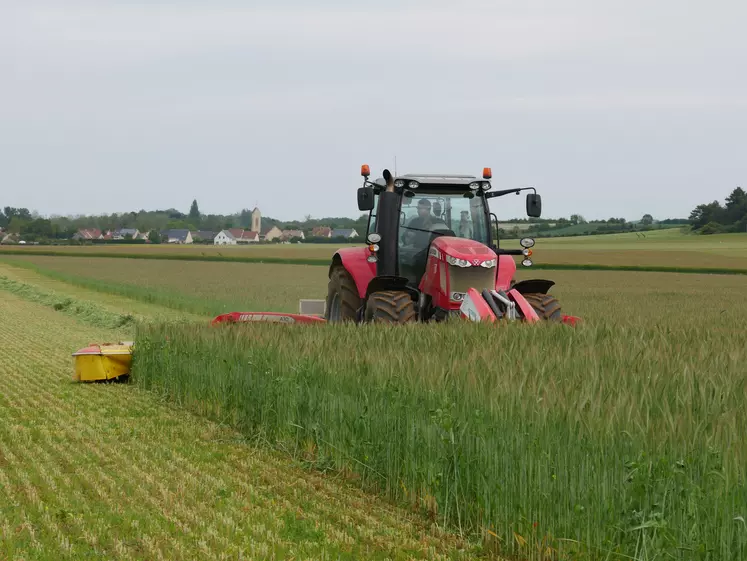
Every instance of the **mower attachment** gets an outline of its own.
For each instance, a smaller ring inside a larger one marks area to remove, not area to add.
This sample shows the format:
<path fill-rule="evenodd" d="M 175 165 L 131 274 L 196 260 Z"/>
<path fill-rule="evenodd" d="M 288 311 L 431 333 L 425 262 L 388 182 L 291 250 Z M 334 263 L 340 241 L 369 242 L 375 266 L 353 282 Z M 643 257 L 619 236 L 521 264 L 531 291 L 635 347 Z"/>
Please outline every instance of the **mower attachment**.
<path fill-rule="evenodd" d="M 305 324 L 326 323 L 326 320 L 317 316 L 290 313 L 270 312 L 233 312 L 216 316 L 210 324 L 215 325 L 225 323 L 263 322 L 292 324 Z"/>
<path fill-rule="evenodd" d="M 133 342 L 93 344 L 79 350 L 72 354 L 75 360 L 74 381 L 83 382 L 89 382 L 111 380 L 115 380 L 129 375 L 132 359 Z"/>

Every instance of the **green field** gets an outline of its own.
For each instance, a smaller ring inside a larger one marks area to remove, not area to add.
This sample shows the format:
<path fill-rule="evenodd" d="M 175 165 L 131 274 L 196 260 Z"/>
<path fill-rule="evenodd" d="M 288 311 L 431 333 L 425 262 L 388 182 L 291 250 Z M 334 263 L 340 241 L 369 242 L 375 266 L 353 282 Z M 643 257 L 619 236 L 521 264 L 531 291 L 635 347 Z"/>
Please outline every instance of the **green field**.
<path fill-rule="evenodd" d="M 747 234 L 727 234 L 707 236 L 681 234 L 677 228 L 659 231 L 560 238 L 538 238 L 533 259 L 538 264 L 581 264 L 615 266 L 619 265 L 649 267 L 723 268 L 747 270 Z M 311 260 L 328 261 L 339 246 L 328 244 L 258 244 L 245 246 L 176 245 L 62 246 L 11 246 L 0 248 L 0 253 L 58 253 L 82 255 L 98 255 L 156 257 L 243 259 Z M 519 247 L 517 240 L 505 240 L 503 247 Z"/>
<path fill-rule="evenodd" d="M 519 271 L 519 278 L 550 277 L 565 312 L 584 317 L 581 327 L 446 325 L 394 328 L 251 326 L 227 330 L 207 327 L 211 315 L 230 310 L 297 310 L 298 298 L 325 298 L 327 268 L 315 266 L 21 255 L 3 256 L 0 273 L 3 348 L 0 363 L 11 368 L 0 381 L 0 415 L 9 420 L 0 439 L 0 478 L 0 536 L 8 558 L 78 558 L 95 545 L 103 558 L 233 558 L 241 548 L 248 558 L 291 555 L 301 558 L 471 558 L 465 547 L 529 559 L 714 560 L 747 558 L 747 346 L 745 280 L 742 276 L 610 271 Z M 135 336 L 139 351 L 131 385 L 70 385 L 72 350 L 91 341 Z M 714 255 L 744 252 L 744 236 L 662 237 L 642 241 L 648 252 Z M 590 240 L 553 240 L 553 251 L 569 251 L 578 260 L 592 247 L 614 264 L 639 241 L 611 235 Z M 135 321 L 111 330 L 111 314 L 133 314 Z M 280 246 L 276 252 L 322 251 L 318 248 Z M 237 254 L 266 248 L 232 248 Z M 194 434 L 220 435 L 194 441 Z M 129 498 L 118 506 L 117 493 Z"/>

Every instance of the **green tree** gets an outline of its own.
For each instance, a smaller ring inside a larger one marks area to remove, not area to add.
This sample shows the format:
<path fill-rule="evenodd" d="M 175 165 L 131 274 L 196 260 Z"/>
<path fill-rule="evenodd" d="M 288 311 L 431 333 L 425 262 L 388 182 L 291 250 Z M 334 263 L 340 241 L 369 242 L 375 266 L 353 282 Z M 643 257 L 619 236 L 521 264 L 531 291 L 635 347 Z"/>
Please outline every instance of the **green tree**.
<path fill-rule="evenodd" d="M 640 222 L 644 225 L 652 225 L 654 220 L 651 214 L 644 214 Z"/>
<path fill-rule="evenodd" d="M 582 215 L 578 214 L 574 214 L 570 216 L 570 221 L 575 225 L 586 223 L 585 219 Z"/>
<path fill-rule="evenodd" d="M 160 233 L 155 229 L 154 229 L 149 232 L 148 237 L 149 241 L 152 243 L 156 244 L 160 244 L 162 241 Z"/>
<path fill-rule="evenodd" d="M 195 223 L 199 223 L 200 219 L 200 213 L 197 201 L 196 202 L 196 198 L 192 203 L 188 216 L 191 222 Z"/>
<path fill-rule="evenodd" d="M 20 234 L 28 222 L 29 221 L 24 219 L 17 216 L 12 216 L 9 221 L 7 228 L 9 232 L 16 234 Z"/>
<path fill-rule="evenodd" d="M 714 201 L 711 203 L 698 205 L 691 213 L 689 219 L 694 228 L 697 229 L 701 228 L 707 224 L 712 223 L 719 224 L 723 223 L 724 215 L 724 209 L 718 201 Z"/>
<path fill-rule="evenodd" d="M 726 215 L 726 223 L 732 225 L 747 217 L 747 193 L 741 187 L 737 187 L 726 199 L 725 215 Z"/>
<path fill-rule="evenodd" d="M 252 211 L 245 208 L 241 211 L 238 223 L 239 223 L 240 227 L 245 228 L 250 228 L 252 224 Z"/>

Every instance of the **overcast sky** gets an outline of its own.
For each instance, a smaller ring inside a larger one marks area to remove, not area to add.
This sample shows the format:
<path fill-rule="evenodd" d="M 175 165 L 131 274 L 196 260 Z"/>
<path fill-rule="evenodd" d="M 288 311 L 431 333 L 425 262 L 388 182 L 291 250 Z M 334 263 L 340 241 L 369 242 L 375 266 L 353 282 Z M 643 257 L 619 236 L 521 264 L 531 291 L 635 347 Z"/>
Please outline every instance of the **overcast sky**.
<path fill-rule="evenodd" d="M 175 207 L 187 212 L 194 197 L 204 213 L 228 213 L 258 204 L 264 214 L 282 219 L 357 214 L 355 189 L 360 186 L 359 165 L 369 163 L 376 177 L 397 158 L 397 172 L 481 173 L 482 167 L 492 166 L 496 188 L 535 186 L 543 196 L 544 217 L 581 213 L 588 218 L 687 216 L 695 204 L 725 197 L 737 185 L 747 186 L 747 1 L 544 0 L 504 1 L 379 0 L 373 3 L 343 1 L 145 2 L 0 0 L 0 206 L 28 207 L 44 214 L 96 213 Z M 523 196 L 500 199 L 496 211 L 501 219 L 523 215 Z"/>

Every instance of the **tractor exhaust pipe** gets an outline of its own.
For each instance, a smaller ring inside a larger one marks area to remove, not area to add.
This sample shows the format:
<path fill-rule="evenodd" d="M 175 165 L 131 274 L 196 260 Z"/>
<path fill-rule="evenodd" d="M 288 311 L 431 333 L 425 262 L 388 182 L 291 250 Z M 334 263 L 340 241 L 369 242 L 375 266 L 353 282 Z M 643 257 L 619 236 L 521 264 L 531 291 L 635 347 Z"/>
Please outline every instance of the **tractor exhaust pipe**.
<path fill-rule="evenodd" d="M 381 237 L 379 244 L 377 267 L 377 277 L 393 277 L 398 275 L 398 254 L 397 233 L 399 229 L 399 212 L 398 197 L 395 191 L 394 178 L 388 169 L 384 169 L 383 176 L 386 182 L 386 190 L 380 194 L 379 207 L 377 213 L 377 232 Z"/>

